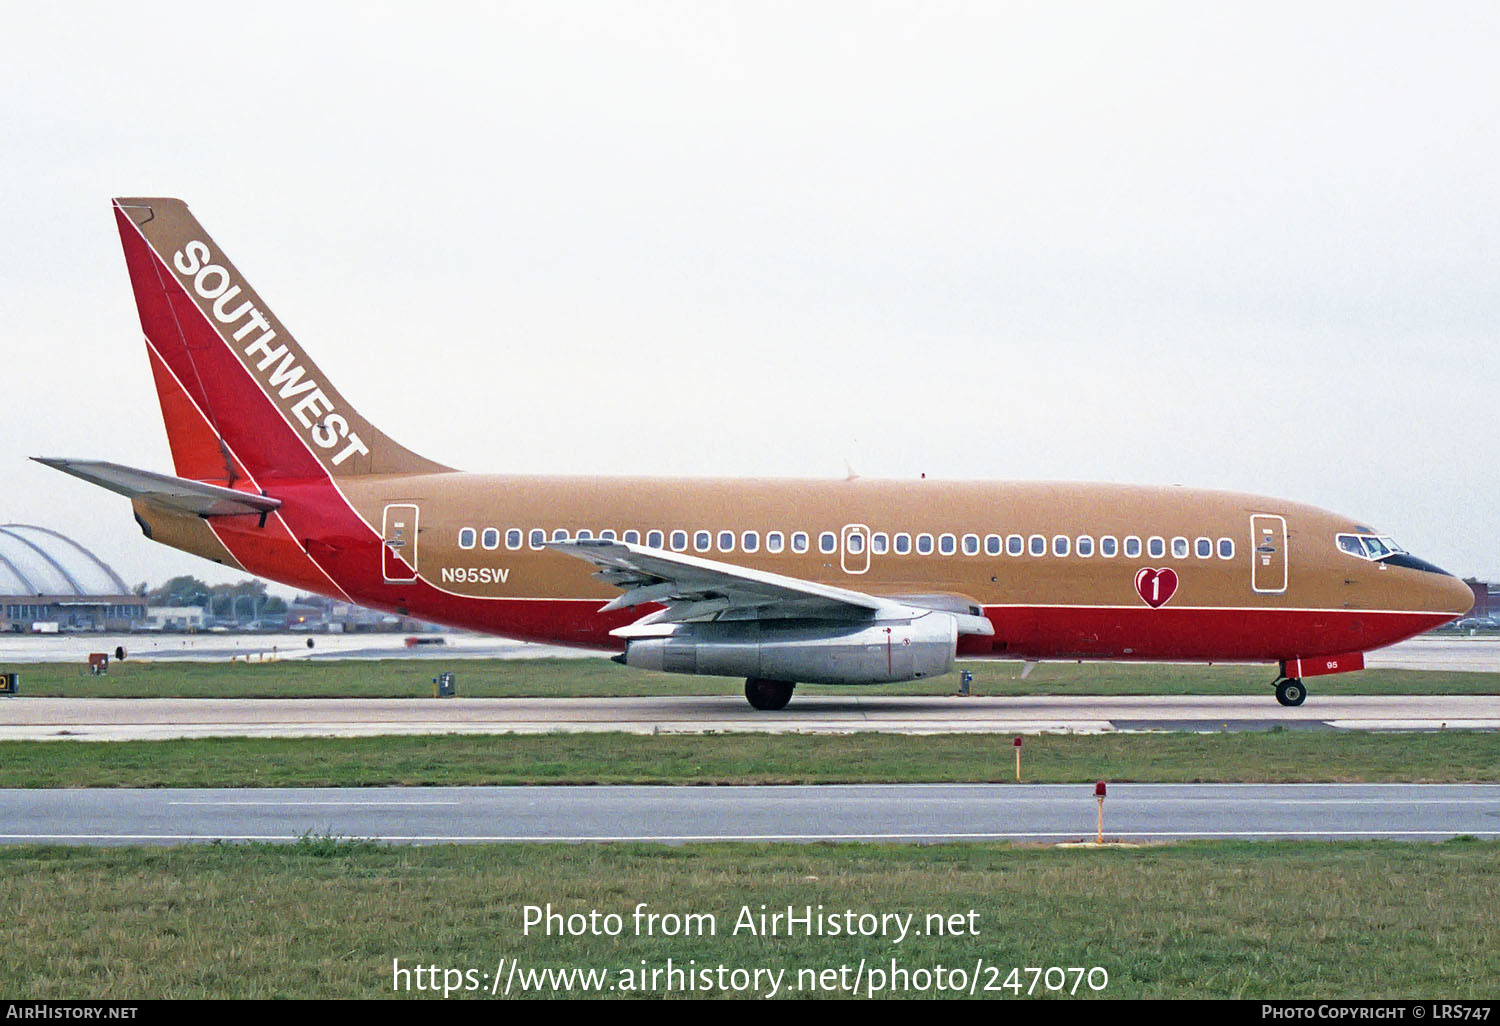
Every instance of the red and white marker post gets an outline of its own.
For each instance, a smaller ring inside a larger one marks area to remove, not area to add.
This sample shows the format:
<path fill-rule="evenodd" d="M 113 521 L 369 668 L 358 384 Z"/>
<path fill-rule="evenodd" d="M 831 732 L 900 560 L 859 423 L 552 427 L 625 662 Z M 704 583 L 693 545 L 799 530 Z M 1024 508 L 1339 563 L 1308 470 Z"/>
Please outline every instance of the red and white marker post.
<path fill-rule="evenodd" d="M 1096 782 L 1095 791 L 1095 796 L 1097 800 L 1098 810 L 1097 843 L 1103 844 L 1102 814 L 1106 792 L 1106 784 L 1103 780 Z"/>
<path fill-rule="evenodd" d="M 1016 736 L 1013 743 L 1015 751 L 1016 779 L 1017 783 L 1021 781 L 1021 762 L 1022 740 L 1022 736 Z"/>

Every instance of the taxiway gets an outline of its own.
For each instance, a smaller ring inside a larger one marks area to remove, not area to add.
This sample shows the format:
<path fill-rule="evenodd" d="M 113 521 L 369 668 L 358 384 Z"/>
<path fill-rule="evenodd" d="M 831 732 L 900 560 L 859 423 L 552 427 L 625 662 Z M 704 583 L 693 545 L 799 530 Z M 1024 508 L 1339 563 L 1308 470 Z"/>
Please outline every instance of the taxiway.
<path fill-rule="evenodd" d="M 1110 697 L 1079 696 L 971 697 L 947 696 L 866 696 L 850 695 L 797 695 L 786 709 L 776 712 L 753 711 L 739 696 L 684 696 L 522 699 L 118 699 L 16 697 L 0 700 L 0 740 L 139 740 L 209 737 L 287 737 L 465 733 L 474 734 L 569 732 L 686 733 L 724 732 L 839 733 L 874 731 L 904 734 L 1090 732 L 1129 730 L 1180 730 L 1203 731 L 1286 729 L 1351 730 L 1500 729 L 1500 696 L 1313 696 L 1301 707 L 1280 707 L 1271 695 Z"/>

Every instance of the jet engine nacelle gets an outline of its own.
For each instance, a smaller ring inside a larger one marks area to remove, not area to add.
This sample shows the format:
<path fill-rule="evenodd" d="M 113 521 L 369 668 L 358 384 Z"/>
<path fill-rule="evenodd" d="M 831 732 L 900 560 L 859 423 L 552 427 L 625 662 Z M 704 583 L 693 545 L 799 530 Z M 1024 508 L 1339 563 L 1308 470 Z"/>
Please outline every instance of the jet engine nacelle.
<path fill-rule="evenodd" d="M 670 635 L 629 639 L 623 661 L 631 667 L 675 673 L 732 676 L 789 682 L 855 685 L 906 681 L 947 674 L 954 666 L 958 630 L 956 619 L 938 611 L 908 619 L 847 624 L 800 620 L 732 621 L 673 625 Z"/>

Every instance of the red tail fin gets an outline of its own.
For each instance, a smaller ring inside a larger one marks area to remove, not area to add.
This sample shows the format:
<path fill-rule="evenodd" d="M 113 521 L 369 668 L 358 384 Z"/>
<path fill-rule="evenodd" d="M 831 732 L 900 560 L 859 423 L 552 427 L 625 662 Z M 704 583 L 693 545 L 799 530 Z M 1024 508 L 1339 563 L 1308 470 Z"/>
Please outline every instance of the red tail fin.
<path fill-rule="evenodd" d="M 449 470 L 400 446 L 359 415 L 341 396 L 178 199 L 115 199 L 117 220 L 178 475 L 199 480 L 233 482 L 248 473 L 259 480 L 340 478 L 367 474 L 428 473 Z"/>

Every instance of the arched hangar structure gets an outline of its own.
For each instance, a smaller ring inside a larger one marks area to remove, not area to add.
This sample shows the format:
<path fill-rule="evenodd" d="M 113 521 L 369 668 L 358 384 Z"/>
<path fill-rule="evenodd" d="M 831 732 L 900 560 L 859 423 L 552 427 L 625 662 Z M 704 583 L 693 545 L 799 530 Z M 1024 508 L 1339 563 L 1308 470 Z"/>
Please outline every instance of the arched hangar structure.
<path fill-rule="evenodd" d="M 55 531 L 35 525 L 0 524 L 0 631 L 18 632 L 88 630 L 122 630 L 146 616 L 146 598 L 135 595 L 111 567 L 81 544 Z"/>

